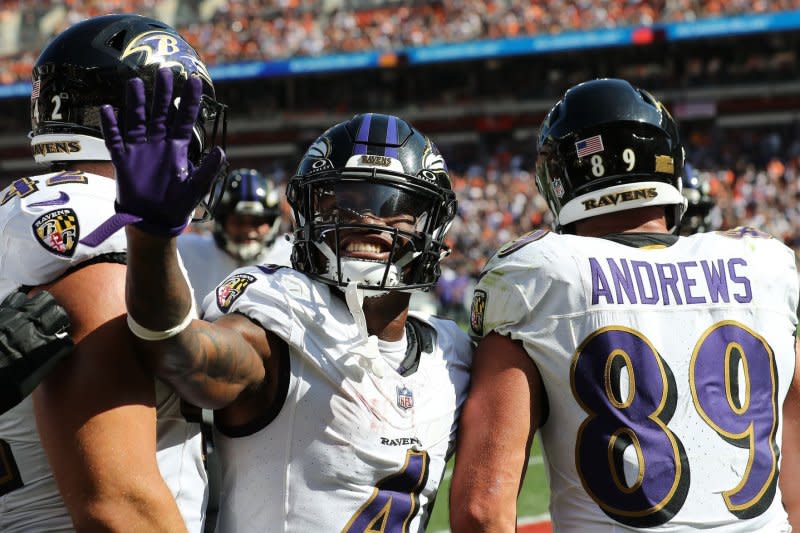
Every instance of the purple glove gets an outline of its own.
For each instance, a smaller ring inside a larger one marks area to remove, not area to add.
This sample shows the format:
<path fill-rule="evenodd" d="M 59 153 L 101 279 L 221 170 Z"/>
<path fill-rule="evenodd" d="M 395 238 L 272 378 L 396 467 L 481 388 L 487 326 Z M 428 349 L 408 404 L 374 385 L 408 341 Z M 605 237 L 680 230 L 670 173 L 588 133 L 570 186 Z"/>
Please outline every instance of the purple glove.
<path fill-rule="evenodd" d="M 98 244 L 125 225 L 132 223 L 147 233 L 163 236 L 176 236 L 185 229 L 195 208 L 208 191 L 211 183 L 225 162 L 224 151 L 215 146 L 196 169 L 188 159 L 188 150 L 202 94 L 202 82 L 198 77 L 190 76 L 184 85 L 178 109 L 169 125 L 167 120 L 173 92 L 173 75 L 170 69 L 160 69 L 157 73 L 149 124 L 146 117 L 144 84 L 140 78 L 131 78 L 127 85 L 125 113 L 125 131 L 121 134 L 113 108 L 108 105 L 101 106 L 101 118 L 105 141 L 116 169 L 117 189 L 116 214 L 80 242 L 90 246 Z"/>

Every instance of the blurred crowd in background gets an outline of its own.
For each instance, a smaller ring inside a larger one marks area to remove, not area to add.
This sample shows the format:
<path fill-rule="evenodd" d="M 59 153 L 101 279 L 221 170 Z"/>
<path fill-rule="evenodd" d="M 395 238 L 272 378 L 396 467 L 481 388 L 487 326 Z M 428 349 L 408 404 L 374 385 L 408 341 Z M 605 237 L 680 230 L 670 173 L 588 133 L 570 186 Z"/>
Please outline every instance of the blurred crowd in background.
<path fill-rule="evenodd" d="M 534 229 L 551 227 L 552 219 L 544 199 L 538 192 L 535 181 L 535 142 L 530 139 L 525 142 L 511 142 L 483 155 L 470 151 L 440 147 L 448 162 L 459 205 L 458 214 L 448 234 L 448 241 L 453 253 L 441 263 L 443 273 L 435 290 L 437 312 L 467 321 L 472 290 L 477 276 L 490 257 L 505 243 Z M 686 171 L 702 174 L 709 182 L 711 195 L 716 204 L 711 213 L 711 229 L 728 229 L 740 226 L 753 226 L 770 234 L 800 251 L 800 124 L 782 127 L 734 129 L 715 128 L 684 132 L 688 163 Z M 284 182 L 294 169 L 275 166 L 264 170 L 278 182 Z"/>
<path fill-rule="evenodd" d="M 425 1 L 369 0 L 256 0 L 245 2 L 214 0 L 81 0 L 24 2 L 24 10 L 18 0 L 1 0 L 0 9 L 0 84 L 29 79 L 31 68 L 42 46 L 53 36 L 81 19 L 111 12 L 135 12 L 161 19 L 173 25 L 199 50 L 208 64 L 253 60 L 264 60 L 368 50 L 392 50 L 442 43 L 513 37 L 625 26 L 646 26 L 662 22 L 687 21 L 716 16 L 800 9 L 800 0 L 444 0 Z"/>
<path fill-rule="evenodd" d="M 711 16 L 800 9 L 800 0 L 536 0 L 451 0 L 408 2 L 388 0 L 254 0 L 248 3 L 219 0 L 77 0 L 24 2 L 0 0 L 0 83 L 28 80 L 39 49 L 54 35 L 81 19 L 109 12 L 134 11 L 170 22 L 195 44 L 208 64 L 374 49 L 397 50 L 404 47 L 617 26 L 644 25 L 669 21 L 688 21 Z M 497 62 L 486 75 L 453 67 L 443 76 L 419 76 L 413 83 L 415 100 L 402 103 L 419 110 L 423 104 L 468 106 L 476 94 L 491 94 L 497 102 L 505 98 L 551 98 L 564 87 L 603 72 L 603 61 L 613 65 L 615 73 L 647 88 L 688 87 L 728 80 L 796 79 L 797 53 L 792 46 L 768 46 L 769 39 L 763 39 L 764 46 L 733 49 L 723 45 L 692 52 L 690 47 L 676 62 L 673 55 L 636 56 L 638 61 L 625 61 L 630 49 L 572 62 L 571 56 L 531 61 L 525 67 Z M 533 137 L 481 144 L 478 149 L 439 143 L 450 167 L 460 212 L 448 236 L 453 253 L 445 260 L 434 304 L 440 312 L 464 319 L 475 278 L 489 257 L 506 241 L 551 222 L 545 201 L 536 190 L 534 178 L 535 142 Z M 723 128 L 688 122 L 682 132 L 692 168 L 708 177 L 716 206 L 712 213 L 713 227 L 721 229 L 752 224 L 800 250 L 800 123 L 788 121 L 768 127 Z M 290 105 L 264 88 L 256 91 L 245 83 L 225 98 L 237 102 L 239 116 L 275 117 L 275 110 L 293 109 L 297 111 L 371 109 L 402 100 L 402 85 L 388 73 L 382 87 L 376 75 L 353 76 L 340 95 L 322 83 L 299 84 Z M 283 183 L 293 170 L 294 161 L 277 161 L 261 169 Z"/>
<path fill-rule="evenodd" d="M 749 224 L 769 233 L 800 251 L 800 126 L 773 129 L 720 130 L 684 134 L 690 171 L 706 174 L 716 206 L 711 213 L 712 229 L 726 229 Z M 452 173 L 459 201 L 459 214 L 449 234 L 453 253 L 443 263 L 443 275 L 436 289 L 441 304 L 447 313 L 466 319 L 474 279 L 490 256 L 508 240 L 540 227 L 549 227 L 551 218 L 544 198 L 538 194 L 534 179 L 533 146 L 529 146 L 525 153 L 501 149 L 481 163 L 465 164 L 454 159 L 450 164 L 458 169 Z"/>

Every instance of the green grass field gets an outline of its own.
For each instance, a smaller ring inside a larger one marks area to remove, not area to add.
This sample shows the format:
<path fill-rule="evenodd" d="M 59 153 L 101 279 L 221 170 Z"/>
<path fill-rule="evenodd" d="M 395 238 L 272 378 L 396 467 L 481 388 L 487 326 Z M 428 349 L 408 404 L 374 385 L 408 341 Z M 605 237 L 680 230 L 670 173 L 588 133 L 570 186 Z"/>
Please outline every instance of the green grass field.
<path fill-rule="evenodd" d="M 521 517 L 541 515 L 547 511 L 549 492 L 538 438 L 536 438 L 530 455 L 526 478 L 518 502 L 518 516 Z M 439 495 L 430 521 L 427 530 L 433 532 L 448 530 L 449 526 L 448 512 L 450 483 L 453 464 L 452 459 L 447 467 L 445 477 L 439 490 Z"/>

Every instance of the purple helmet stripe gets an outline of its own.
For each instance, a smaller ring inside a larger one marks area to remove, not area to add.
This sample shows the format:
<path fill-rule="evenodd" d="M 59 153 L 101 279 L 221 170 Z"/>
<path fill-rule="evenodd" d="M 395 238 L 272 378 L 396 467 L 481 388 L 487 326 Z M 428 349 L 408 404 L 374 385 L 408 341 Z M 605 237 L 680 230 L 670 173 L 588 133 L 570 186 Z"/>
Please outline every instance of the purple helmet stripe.
<path fill-rule="evenodd" d="M 241 188 L 239 196 L 240 200 L 248 201 L 252 199 L 253 195 L 253 180 L 253 176 L 249 173 L 243 175 L 240 184 Z"/>
<path fill-rule="evenodd" d="M 369 133 L 372 114 L 366 114 L 362 121 L 355 141 L 354 154 L 367 154 L 367 144 L 369 141 Z"/>
<path fill-rule="evenodd" d="M 384 151 L 384 155 L 390 157 L 397 159 L 398 157 L 398 150 L 396 146 L 398 142 L 398 129 L 396 117 L 392 116 L 389 116 L 387 126 L 386 147 Z M 396 145 L 391 147 L 387 145 Z"/>

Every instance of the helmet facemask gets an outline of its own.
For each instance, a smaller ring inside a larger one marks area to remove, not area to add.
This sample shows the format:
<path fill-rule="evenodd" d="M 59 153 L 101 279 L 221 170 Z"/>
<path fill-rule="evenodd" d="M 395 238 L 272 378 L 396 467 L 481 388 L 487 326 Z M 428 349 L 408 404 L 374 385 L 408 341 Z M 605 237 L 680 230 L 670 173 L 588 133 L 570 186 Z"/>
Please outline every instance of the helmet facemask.
<path fill-rule="evenodd" d="M 380 173 L 374 168 L 347 168 L 340 172 L 327 173 L 302 183 L 297 178 L 289 185 L 289 200 L 295 210 L 297 225 L 293 263 L 311 277 L 342 288 L 355 281 L 368 297 L 390 292 L 429 288 L 439 276 L 439 261 L 450 252 L 442 242 L 455 210 L 453 193 L 443 196 L 436 188 L 419 183 L 413 183 L 401 174 Z"/>
<path fill-rule="evenodd" d="M 226 216 L 217 222 L 214 232 L 216 240 L 227 253 L 234 258 L 244 263 L 249 263 L 257 259 L 275 240 L 280 228 L 280 218 L 277 213 L 266 215 L 249 214 L 237 211 L 237 212 Z M 238 239 L 236 235 L 232 235 L 227 225 L 231 217 L 241 215 L 247 217 L 242 224 L 255 228 L 248 233 L 258 233 L 255 238 Z M 265 224 L 269 226 L 268 230 L 262 234 L 260 228 Z"/>
<path fill-rule="evenodd" d="M 394 291 L 426 290 L 433 286 L 441 273 L 439 263 L 450 251 L 443 241 L 456 212 L 456 202 L 445 161 L 432 141 L 400 117 L 366 112 L 331 127 L 311 144 L 287 187 L 287 199 L 293 210 L 295 224 L 292 266 L 312 278 L 345 290 L 346 295 L 356 290 L 372 296 Z"/>

